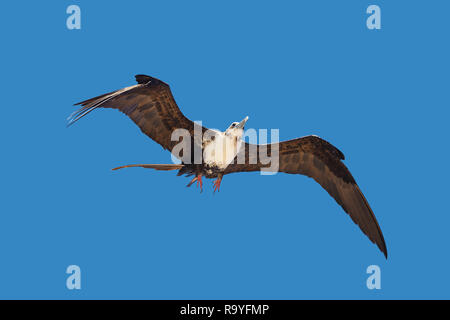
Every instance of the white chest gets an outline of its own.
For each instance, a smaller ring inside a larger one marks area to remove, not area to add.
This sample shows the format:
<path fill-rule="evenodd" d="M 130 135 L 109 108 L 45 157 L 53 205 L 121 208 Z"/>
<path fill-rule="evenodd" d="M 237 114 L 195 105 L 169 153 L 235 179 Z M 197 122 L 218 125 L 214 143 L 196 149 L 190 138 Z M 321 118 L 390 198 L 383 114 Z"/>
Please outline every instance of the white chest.
<path fill-rule="evenodd" d="M 223 133 L 218 133 L 214 138 L 214 139 L 205 144 L 203 152 L 203 157 L 204 161 L 207 165 L 219 167 L 221 169 L 225 169 L 234 159 L 242 144 L 242 140 L 235 136 L 227 135 Z"/>

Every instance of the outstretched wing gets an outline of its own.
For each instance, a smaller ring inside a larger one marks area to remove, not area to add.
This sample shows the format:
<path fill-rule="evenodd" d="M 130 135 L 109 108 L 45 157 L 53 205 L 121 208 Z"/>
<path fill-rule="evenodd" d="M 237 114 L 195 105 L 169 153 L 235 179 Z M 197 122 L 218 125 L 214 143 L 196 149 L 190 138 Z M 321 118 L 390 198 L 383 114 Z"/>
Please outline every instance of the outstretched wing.
<path fill-rule="evenodd" d="M 276 158 L 277 148 L 279 164 L 278 171 L 293 174 L 302 174 L 312 178 L 322 186 L 350 216 L 368 238 L 377 245 L 387 258 L 387 250 L 383 235 L 373 212 L 350 172 L 341 160 L 344 160 L 344 155 L 336 148 L 326 141 L 316 136 L 309 136 L 269 145 L 258 145 L 244 144 L 234 162 L 226 169 L 225 174 L 249 171 L 270 170 L 267 161 L 261 161 L 261 154 Z"/>
<path fill-rule="evenodd" d="M 185 129 L 189 131 L 190 137 L 194 138 L 194 126 L 199 126 L 204 133 L 206 129 L 197 124 L 185 117 L 178 107 L 174 99 L 169 86 L 165 83 L 155 78 L 144 75 L 135 75 L 138 84 L 92 98 L 76 104 L 83 106 L 70 116 L 68 125 L 71 125 L 92 111 L 98 108 L 109 108 L 118 109 L 129 117 L 138 125 L 142 132 L 158 143 L 165 149 L 172 151 L 173 147 L 180 141 L 171 141 L 171 135 L 175 129 Z"/>

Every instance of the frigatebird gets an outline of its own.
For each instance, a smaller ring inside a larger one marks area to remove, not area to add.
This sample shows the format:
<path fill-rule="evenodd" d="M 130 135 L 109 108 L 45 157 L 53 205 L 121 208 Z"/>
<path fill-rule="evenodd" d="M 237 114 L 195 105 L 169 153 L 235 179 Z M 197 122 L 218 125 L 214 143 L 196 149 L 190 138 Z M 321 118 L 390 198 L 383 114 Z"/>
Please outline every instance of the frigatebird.
<path fill-rule="evenodd" d="M 110 108 L 117 109 L 125 114 L 138 125 L 142 132 L 178 157 L 183 159 L 180 164 L 137 164 L 118 167 L 113 170 L 129 167 L 140 167 L 166 171 L 179 170 L 178 175 L 194 176 L 187 186 L 191 186 L 196 181 L 202 190 L 202 177 L 215 178 L 214 191 L 219 190 L 223 175 L 231 173 L 270 170 L 267 161 L 262 161 L 261 154 L 271 155 L 276 152 L 278 163 L 277 172 L 305 175 L 314 179 L 330 194 L 372 242 L 376 244 L 387 259 L 387 250 L 383 235 L 374 214 L 352 175 L 343 162 L 344 154 L 330 143 L 314 135 L 270 144 L 252 144 L 241 140 L 248 117 L 239 122 L 234 122 L 223 132 L 208 129 L 200 125 L 200 140 L 195 132 L 199 125 L 185 117 L 178 107 L 168 85 L 159 79 L 145 75 L 135 75 L 138 84 L 108 93 L 77 103 L 81 108 L 70 116 L 68 125 L 71 125 L 97 108 Z M 200 161 L 194 161 L 194 151 L 190 155 L 174 154 L 173 151 L 180 141 L 172 138 L 172 132 L 181 129 L 188 133 L 188 145 L 200 148 L 203 156 Z"/>

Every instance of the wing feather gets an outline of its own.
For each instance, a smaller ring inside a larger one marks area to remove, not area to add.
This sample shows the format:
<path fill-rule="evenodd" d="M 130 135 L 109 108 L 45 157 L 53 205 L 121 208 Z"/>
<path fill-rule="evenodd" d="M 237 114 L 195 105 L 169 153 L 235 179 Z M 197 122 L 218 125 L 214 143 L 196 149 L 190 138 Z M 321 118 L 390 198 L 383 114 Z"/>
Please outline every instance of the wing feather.
<path fill-rule="evenodd" d="M 110 108 L 117 109 L 125 114 L 138 125 L 142 132 L 158 143 L 165 149 L 172 151 L 173 147 L 180 141 L 171 141 L 172 132 L 176 129 L 185 129 L 189 131 L 191 137 L 194 137 L 194 128 L 197 124 L 185 117 L 178 107 L 172 94 L 169 86 L 165 83 L 155 78 L 144 75 L 137 75 L 136 78 L 138 84 L 105 94 L 77 103 L 81 108 L 70 116 L 68 125 L 71 125 L 97 108 Z M 208 129 L 201 127 L 203 132 Z"/>
<path fill-rule="evenodd" d="M 263 146 L 270 157 L 278 147 L 279 163 L 278 171 L 291 174 L 301 174 L 312 178 L 322 186 L 336 201 L 359 227 L 370 240 L 375 243 L 387 258 L 387 249 L 383 235 L 374 214 L 367 201 L 350 172 L 343 162 L 344 157 L 343 153 L 326 141 L 316 136 L 308 136 L 292 140 L 281 142 L 275 148 L 275 144 L 256 146 L 245 143 L 240 152 L 244 152 L 245 156 L 237 156 L 234 163 L 230 164 L 224 174 L 236 172 L 257 171 L 263 169 L 268 170 L 269 165 L 260 161 L 259 152 Z M 245 159 L 245 163 L 238 164 L 237 159 Z"/>

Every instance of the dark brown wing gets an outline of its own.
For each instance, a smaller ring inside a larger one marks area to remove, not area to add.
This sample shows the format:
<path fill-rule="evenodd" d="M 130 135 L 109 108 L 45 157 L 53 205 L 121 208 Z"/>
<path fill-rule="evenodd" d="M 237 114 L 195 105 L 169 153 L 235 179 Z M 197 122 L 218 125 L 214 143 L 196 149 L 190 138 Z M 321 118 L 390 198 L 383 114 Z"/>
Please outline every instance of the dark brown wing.
<path fill-rule="evenodd" d="M 326 141 L 316 136 L 308 136 L 271 145 L 252 145 L 245 143 L 241 151 L 245 153 L 241 159 L 245 159 L 245 163 L 239 165 L 239 154 L 232 165 L 231 163 L 224 173 L 226 174 L 235 172 L 258 171 L 269 166 L 261 163 L 260 155 L 276 156 L 276 147 L 278 147 L 279 161 L 279 167 L 278 171 L 293 174 L 302 174 L 312 178 L 322 186 L 350 216 L 368 238 L 377 245 L 387 258 L 387 250 L 383 235 L 376 219 L 368 203 L 348 169 L 343 163 L 344 155 L 336 148 Z"/>
<path fill-rule="evenodd" d="M 172 151 L 173 147 L 180 141 L 171 141 L 171 136 L 173 131 L 180 128 L 188 130 L 191 137 L 194 137 L 194 123 L 183 115 L 176 103 L 174 99 L 169 86 L 165 83 L 155 78 L 144 75 L 136 75 L 137 85 L 132 86 L 96 97 L 76 104 L 83 106 L 79 110 L 72 114 L 68 125 L 71 125 L 92 111 L 98 108 L 109 108 L 118 109 L 129 117 L 138 125 L 142 132 L 158 143 L 165 149 Z M 204 132 L 206 129 L 198 125 Z"/>

